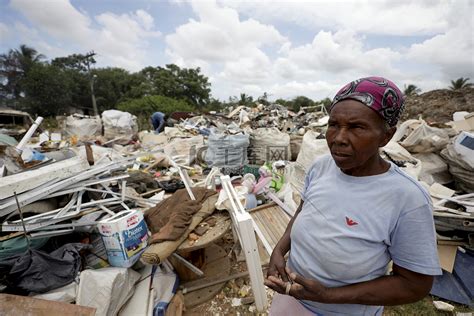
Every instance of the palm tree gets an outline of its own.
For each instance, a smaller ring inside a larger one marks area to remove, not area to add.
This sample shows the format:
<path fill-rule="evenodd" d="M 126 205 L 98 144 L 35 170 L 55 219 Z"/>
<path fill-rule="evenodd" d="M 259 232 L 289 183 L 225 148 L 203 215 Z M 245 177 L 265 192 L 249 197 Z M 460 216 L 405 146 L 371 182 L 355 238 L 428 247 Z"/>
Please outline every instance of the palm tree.
<path fill-rule="evenodd" d="M 419 94 L 421 91 L 422 90 L 415 85 L 411 84 L 407 85 L 409 86 L 405 85 L 404 92 L 404 94 L 407 96 L 411 96 Z"/>
<path fill-rule="evenodd" d="M 15 50 L 15 53 L 21 64 L 22 68 L 22 69 L 26 74 L 33 64 L 39 62 L 43 59 L 45 58 L 45 56 L 41 54 L 38 53 L 35 49 L 24 44 L 21 44 L 19 50 Z"/>
<path fill-rule="evenodd" d="M 472 83 L 467 82 L 471 79 L 461 77 L 454 81 L 455 80 L 451 80 L 451 84 L 450 89 L 453 90 L 459 90 L 465 87 L 471 87 L 472 85 Z"/>
<path fill-rule="evenodd" d="M 23 44 L 17 49 L 10 49 L 8 53 L 0 54 L 0 94 L 12 97 L 17 98 L 22 94 L 21 82 L 34 64 L 39 62 L 46 57 L 39 53 L 33 48 Z"/>
<path fill-rule="evenodd" d="M 242 105 L 250 106 L 253 102 L 253 97 L 248 95 L 244 93 L 241 93 L 240 96 L 239 104 Z"/>

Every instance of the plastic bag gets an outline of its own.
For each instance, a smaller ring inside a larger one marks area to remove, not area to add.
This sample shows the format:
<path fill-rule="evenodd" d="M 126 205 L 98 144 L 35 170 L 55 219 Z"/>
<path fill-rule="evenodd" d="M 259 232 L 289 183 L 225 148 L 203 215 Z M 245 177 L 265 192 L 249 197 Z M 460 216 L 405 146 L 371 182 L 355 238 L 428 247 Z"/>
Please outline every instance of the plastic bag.
<path fill-rule="evenodd" d="M 449 142 L 449 137 L 448 132 L 442 129 L 429 126 L 424 120 L 408 120 L 402 124 L 392 139 L 392 141 L 396 141 L 410 152 L 414 153 L 437 152 L 446 147 Z"/>

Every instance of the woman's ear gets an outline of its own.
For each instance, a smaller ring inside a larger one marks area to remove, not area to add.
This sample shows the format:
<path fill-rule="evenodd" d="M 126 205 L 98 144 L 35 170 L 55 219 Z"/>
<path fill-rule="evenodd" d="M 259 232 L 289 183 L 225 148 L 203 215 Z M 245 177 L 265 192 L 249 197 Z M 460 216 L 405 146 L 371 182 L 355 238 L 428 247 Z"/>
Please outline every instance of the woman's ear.
<path fill-rule="evenodd" d="M 391 140 L 397 129 L 396 126 L 392 126 L 394 127 L 390 127 L 386 128 L 385 133 L 384 131 L 384 136 L 379 146 L 379 147 L 383 147 Z"/>

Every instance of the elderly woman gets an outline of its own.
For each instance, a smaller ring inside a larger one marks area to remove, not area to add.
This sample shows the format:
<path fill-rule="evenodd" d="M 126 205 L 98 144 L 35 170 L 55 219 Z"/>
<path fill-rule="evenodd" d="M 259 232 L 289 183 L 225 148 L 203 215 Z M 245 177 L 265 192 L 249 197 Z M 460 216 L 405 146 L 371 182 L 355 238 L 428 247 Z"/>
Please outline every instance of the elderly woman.
<path fill-rule="evenodd" d="M 379 154 L 379 148 L 387 144 L 396 130 L 396 125 L 404 106 L 403 94 L 391 81 L 378 77 L 361 78 L 348 84 L 336 94 L 332 103 L 326 137 L 331 154 L 317 159 L 307 173 L 302 202 L 272 254 L 265 284 L 276 291 L 270 311 L 270 315 L 382 315 L 383 305 L 397 305 L 418 301 L 430 292 L 434 275 L 441 274 L 438 260 L 430 197 L 421 186 L 392 163 L 384 160 Z M 393 260 L 393 272 L 387 276 L 387 265 Z M 290 251 L 287 265 L 283 256 Z"/>

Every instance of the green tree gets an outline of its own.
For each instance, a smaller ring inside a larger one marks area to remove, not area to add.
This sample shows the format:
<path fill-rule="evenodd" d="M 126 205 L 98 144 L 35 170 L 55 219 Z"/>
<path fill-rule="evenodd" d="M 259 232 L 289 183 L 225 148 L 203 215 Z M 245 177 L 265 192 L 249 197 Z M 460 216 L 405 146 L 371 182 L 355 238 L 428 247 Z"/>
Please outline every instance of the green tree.
<path fill-rule="evenodd" d="M 71 84 L 70 88 L 71 96 L 71 106 L 75 108 L 83 110 L 87 113 L 92 114 L 91 108 L 93 109 L 91 95 L 91 81 L 94 80 L 93 74 L 90 70 L 90 66 L 96 63 L 93 52 L 88 54 L 74 54 L 64 57 L 59 57 L 52 60 L 51 65 L 61 69 L 70 80 Z"/>
<path fill-rule="evenodd" d="M 453 90 L 459 90 L 465 87 L 471 87 L 472 85 L 472 83 L 467 82 L 471 79 L 462 77 L 455 80 L 451 80 L 451 84 L 450 89 Z"/>
<path fill-rule="evenodd" d="M 241 93 L 240 96 L 240 98 L 238 102 L 239 105 L 252 106 L 253 104 L 253 97 L 244 93 Z"/>
<path fill-rule="evenodd" d="M 268 100 L 268 96 L 269 96 L 267 92 L 264 92 L 262 96 L 258 97 L 257 101 L 262 104 L 265 105 L 270 105 L 270 102 Z"/>
<path fill-rule="evenodd" d="M 96 76 L 94 86 L 97 105 L 100 111 L 115 108 L 119 102 L 125 101 L 127 94 L 131 91 L 134 84 L 134 77 L 126 70 L 119 68 L 112 68 L 99 68 L 94 70 L 93 73 Z"/>
<path fill-rule="evenodd" d="M 137 116 L 149 116 L 155 112 L 159 111 L 164 113 L 168 115 L 173 112 L 178 111 L 193 111 L 193 107 L 184 101 L 171 98 L 164 96 L 156 95 L 154 96 L 146 96 L 139 99 L 134 99 L 119 103 L 117 106 L 117 109 L 129 112 Z"/>
<path fill-rule="evenodd" d="M 411 96 L 418 95 L 421 91 L 422 90 L 415 85 L 411 84 L 404 86 L 404 94 L 407 96 Z"/>
<path fill-rule="evenodd" d="M 80 54 L 75 54 L 69 55 L 65 57 L 58 57 L 52 60 L 51 64 L 65 70 L 75 70 L 82 73 L 88 73 L 89 71 L 90 65 L 97 63 L 94 57 L 94 53 L 90 53 L 86 55 Z"/>
<path fill-rule="evenodd" d="M 292 100 L 292 110 L 296 112 L 298 112 L 299 111 L 301 107 L 305 107 L 312 106 L 314 105 L 314 101 L 307 97 L 303 96 L 298 96 Z"/>
<path fill-rule="evenodd" d="M 215 111 L 219 112 L 223 110 L 225 108 L 226 104 L 220 101 L 219 99 L 211 98 L 210 101 L 203 110 L 208 111 Z"/>
<path fill-rule="evenodd" d="M 14 99 L 18 100 L 24 94 L 23 81 L 32 67 L 36 64 L 42 62 L 40 61 L 46 57 L 44 55 L 40 54 L 33 48 L 26 45 L 20 45 L 19 49 L 10 49 L 8 53 L 2 54 L 0 56 L 0 97 L 7 99 Z"/>
<path fill-rule="evenodd" d="M 43 116 L 54 116 L 63 113 L 71 104 L 71 88 L 72 82 L 65 72 L 56 66 L 52 66 L 46 63 L 37 63 L 29 70 L 28 75 L 24 80 L 24 86 L 25 96 L 24 103 L 27 110 L 31 113 Z"/>
<path fill-rule="evenodd" d="M 146 129 L 150 128 L 150 116 L 155 112 L 159 111 L 168 115 L 176 111 L 181 111 L 188 112 L 193 111 L 193 107 L 182 100 L 178 100 L 163 96 L 156 95 L 154 96 L 146 96 L 138 99 L 134 99 L 122 102 L 117 105 L 117 109 L 131 113 L 137 116 L 139 129 Z"/>
<path fill-rule="evenodd" d="M 210 94 L 210 84 L 207 77 L 200 73 L 200 68 L 192 69 L 181 68 L 173 64 L 169 64 L 164 67 L 147 67 L 138 73 L 138 81 L 128 95 L 132 97 L 138 97 L 150 95 L 161 95 L 177 99 L 184 100 L 188 103 L 198 108 L 203 108 L 209 102 Z"/>
<path fill-rule="evenodd" d="M 292 108 L 293 105 L 291 101 L 288 101 L 284 99 L 280 98 L 278 99 L 276 99 L 275 102 L 277 104 L 284 106 L 288 108 Z"/>

